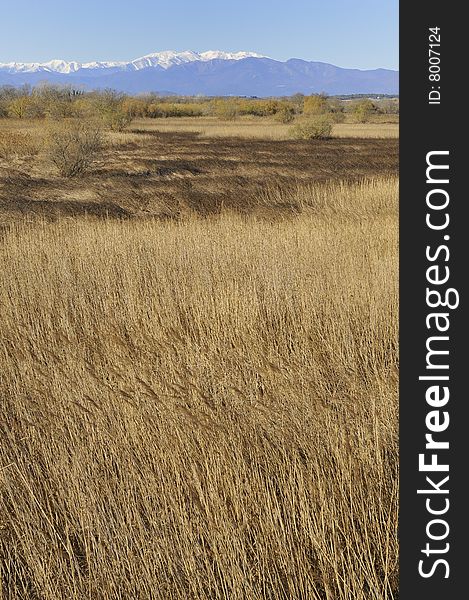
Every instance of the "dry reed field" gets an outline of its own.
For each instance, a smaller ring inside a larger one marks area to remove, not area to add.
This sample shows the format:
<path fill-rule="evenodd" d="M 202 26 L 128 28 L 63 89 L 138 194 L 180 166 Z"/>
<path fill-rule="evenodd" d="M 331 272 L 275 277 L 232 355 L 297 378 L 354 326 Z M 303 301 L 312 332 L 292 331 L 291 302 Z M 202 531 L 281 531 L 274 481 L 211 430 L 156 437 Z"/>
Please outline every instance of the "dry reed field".
<path fill-rule="evenodd" d="M 217 213 L 224 209 L 248 212 L 258 208 L 266 186 L 284 189 L 334 180 L 358 181 L 364 178 L 388 177 L 397 173 L 398 141 L 394 139 L 336 138 L 328 140 L 276 140 L 235 137 L 204 137 L 194 133 L 160 132 L 136 127 L 130 132 L 103 132 L 104 146 L 99 158 L 90 170 L 75 178 L 63 178 L 48 158 L 46 142 L 49 125 L 46 121 L 0 119 L 0 225 L 19 219 L 74 217 L 82 215 L 113 216 L 120 218 L 181 218 L 188 209 L 200 214 Z M 7 144 L 13 136 L 22 136 L 23 143 Z M 146 119 L 152 123 L 166 122 L 171 119 Z M 2 158 L 2 138 L 7 151 Z"/>
<path fill-rule="evenodd" d="M 2 278 L 0 285 L 0 430 L 0 599 L 5 600 L 113 600 L 117 599 L 206 600 L 390 600 L 398 597 L 397 532 L 398 479 L 397 406 L 398 359 L 397 352 L 397 180 L 386 166 L 383 172 L 346 182 L 318 177 L 298 179 L 294 187 L 265 186 L 254 210 L 244 212 L 228 206 L 203 212 L 190 202 L 178 218 L 156 219 L 154 215 L 99 219 L 88 214 L 56 215 L 48 220 L 32 211 L 6 219 L 0 239 Z M 336 142 L 320 146 L 345 161 Z M 53 179 L 36 188 L 52 190 L 60 184 Z M 16 182 L 18 197 L 32 193 Z M 371 149 L 367 141 L 355 141 L 355 146 Z"/>
<path fill-rule="evenodd" d="M 282 140 L 288 139 L 292 124 L 282 124 L 272 119 L 249 117 L 239 118 L 233 121 L 219 119 L 215 117 L 192 117 L 180 118 L 152 119 L 144 119 L 136 120 L 132 125 L 132 129 L 163 132 L 190 133 L 195 133 L 203 137 L 212 138 L 227 137 L 231 136 L 252 139 Z M 333 126 L 333 137 L 362 138 L 398 138 L 399 123 L 390 117 L 388 121 L 371 123 L 338 123 Z M 297 119 L 301 123 L 303 119 Z"/>

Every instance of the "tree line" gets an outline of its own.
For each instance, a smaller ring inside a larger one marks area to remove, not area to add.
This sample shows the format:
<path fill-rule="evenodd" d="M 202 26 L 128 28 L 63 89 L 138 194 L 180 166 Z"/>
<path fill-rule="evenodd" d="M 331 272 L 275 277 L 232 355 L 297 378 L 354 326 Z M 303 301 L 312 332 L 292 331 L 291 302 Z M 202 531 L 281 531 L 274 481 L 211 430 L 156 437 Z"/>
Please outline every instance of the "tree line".
<path fill-rule="evenodd" d="M 272 117 L 283 123 L 290 123 L 299 115 L 315 116 L 320 115 L 327 115 L 333 123 L 345 120 L 347 113 L 357 122 L 368 122 L 375 114 L 399 114 L 399 101 L 395 98 L 372 99 L 368 98 L 342 99 L 321 94 L 304 95 L 299 93 L 289 97 L 275 98 L 220 97 L 214 98 L 204 97 L 160 96 L 156 94 L 133 96 L 107 89 L 99 91 L 86 91 L 69 86 L 43 84 L 33 87 L 28 87 L 0 86 L 0 118 L 31 119 L 41 119 L 94 118 L 99 119 L 112 130 L 121 131 L 135 118 L 157 118 L 213 116 L 225 121 L 248 115 L 259 117 Z"/>

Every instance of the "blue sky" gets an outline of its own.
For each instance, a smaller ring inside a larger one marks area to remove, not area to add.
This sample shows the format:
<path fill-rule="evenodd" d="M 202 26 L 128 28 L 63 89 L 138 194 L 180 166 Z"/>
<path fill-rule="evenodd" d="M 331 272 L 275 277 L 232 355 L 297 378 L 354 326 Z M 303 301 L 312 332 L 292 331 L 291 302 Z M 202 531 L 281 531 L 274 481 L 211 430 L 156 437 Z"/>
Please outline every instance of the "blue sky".
<path fill-rule="evenodd" d="M 90 0 L 25 0 L 21 2 L 3 2 L 0 11 L 0 62 L 18 61 L 22 62 L 45 61 L 55 58 L 80 61 L 99 60 L 128 60 L 159 50 L 251 50 L 282 60 L 293 57 L 327 62 L 344 67 L 369 68 L 398 68 L 398 0 L 238 0 L 231 2 L 224 0 Z"/>

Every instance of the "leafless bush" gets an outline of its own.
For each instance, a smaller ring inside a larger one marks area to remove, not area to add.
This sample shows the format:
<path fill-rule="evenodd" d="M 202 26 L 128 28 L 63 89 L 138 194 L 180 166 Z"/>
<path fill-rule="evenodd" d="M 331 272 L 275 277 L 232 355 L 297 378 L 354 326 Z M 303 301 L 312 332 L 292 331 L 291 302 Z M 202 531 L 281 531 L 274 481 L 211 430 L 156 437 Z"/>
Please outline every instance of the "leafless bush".
<path fill-rule="evenodd" d="M 122 132 L 133 120 L 133 116 L 128 112 L 120 108 L 116 108 L 118 109 L 108 111 L 103 115 L 106 126 L 112 131 Z"/>
<path fill-rule="evenodd" d="M 61 124 L 50 129 L 48 137 L 48 142 L 47 147 L 49 158 L 63 177 L 74 177 L 82 175 L 87 170 L 88 170 L 101 154 L 103 143 L 102 133 L 98 125 L 72 121 Z"/>

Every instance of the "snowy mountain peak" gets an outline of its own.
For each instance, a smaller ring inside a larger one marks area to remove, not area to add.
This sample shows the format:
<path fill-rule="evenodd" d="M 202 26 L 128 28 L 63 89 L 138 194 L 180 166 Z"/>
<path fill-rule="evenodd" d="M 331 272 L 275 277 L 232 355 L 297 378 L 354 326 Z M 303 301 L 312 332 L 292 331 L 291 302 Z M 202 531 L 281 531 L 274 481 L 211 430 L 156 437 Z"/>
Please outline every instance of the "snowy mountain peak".
<path fill-rule="evenodd" d="M 58 59 L 50 61 L 46 63 L 42 63 L 41 65 L 45 70 L 62 73 L 69 73 L 74 72 L 80 68 L 80 64 L 76 61 L 68 62 Z"/>
<path fill-rule="evenodd" d="M 239 60 L 247 58 L 267 58 L 267 56 L 252 52 L 242 52 L 231 53 L 220 51 L 207 51 L 200 54 L 201 59 L 207 61 L 216 59 L 227 60 Z"/>
<path fill-rule="evenodd" d="M 148 54 L 129 61 L 104 61 L 80 62 L 55 59 L 47 62 L 20 63 L 16 62 L 0 64 L 0 85 L 17 86 L 26 85 L 35 86 L 42 83 L 77 86 L 84 90 L 111 89 L 131 94 L 149 93 L 153 92 L 191 96 L 196 95 L 219 96 L 287 96 L 299 92 L 306 94 L 324 92 L 330 94 L 398 94 L 398 71 L 378 69 L 370 70 L 346 69 L 323 63 L 298 59 L 283 61 L 273 59 L 254 52 L 228 52 L 217 50 L 198 52 L 188 50 L 181 52 L 168 50 Z"/>
<path fill-rule="evenodd" d="M 74 73 L 81 69 L 106 69 L 110 68 L 122 70 L 140 70 L 145 68 L 158 67 L 165 69 L 186 63 L 199 61 L 222 60 L 240 60 L 251 57 L 256 58 L 267 58 L 257 53 L 244 51 L 232 53 L 217 50 L 198 53 L 190 50 L 179 52 L 169 50 L 149 54 L 128 62 L 122 61 L 96 61 L 85 63 L 74 61 L 69 62 L 57 59 L 42 63 L 19 63 L 15 62 L 5 63 L 0 63 L 0 71 L 5 71 L 12 74 L 19 73 L 54 72 L 64 74 Z"/>

